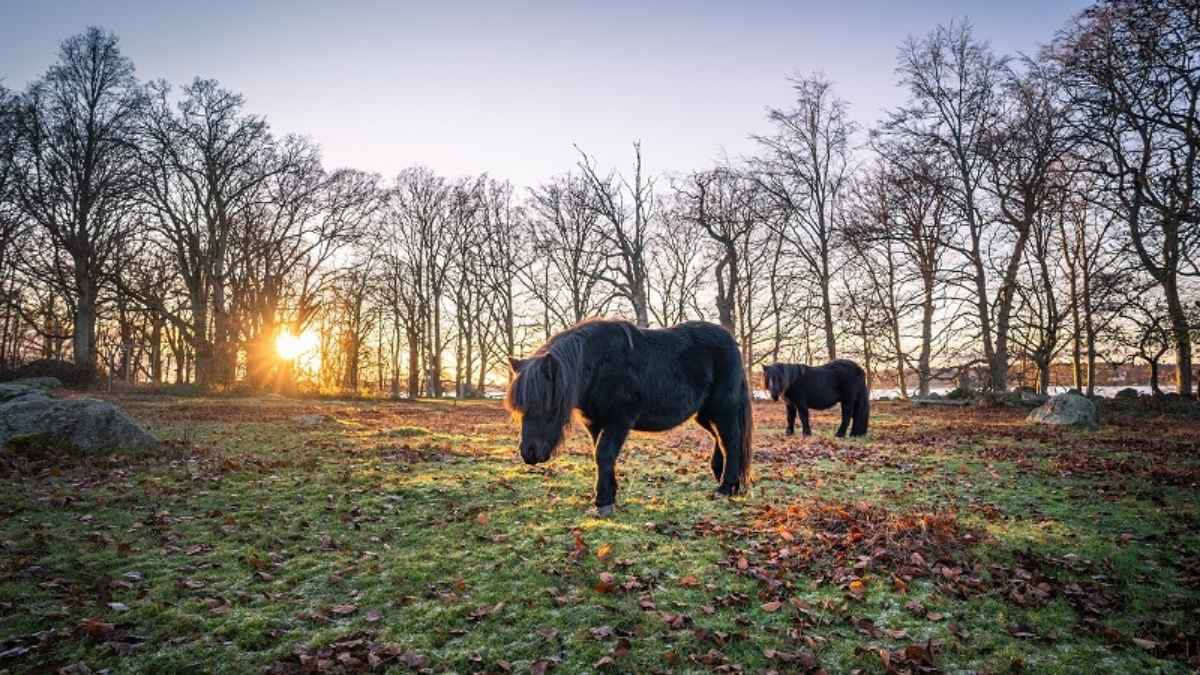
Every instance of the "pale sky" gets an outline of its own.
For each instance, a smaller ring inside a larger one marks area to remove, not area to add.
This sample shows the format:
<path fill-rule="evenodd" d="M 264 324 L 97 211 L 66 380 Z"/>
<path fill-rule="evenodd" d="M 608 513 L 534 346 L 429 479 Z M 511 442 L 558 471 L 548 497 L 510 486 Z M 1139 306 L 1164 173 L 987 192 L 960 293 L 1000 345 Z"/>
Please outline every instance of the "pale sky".
<path fill-rule="evenodd" d="M 347 166 L 391 175 L 418 162 L 450 176 L 486 171 L 524 186 L 573 167 L 576 142 L 606 166 L 629 164 L 632 140 L 641 138 L 647 170 L 673 172 L 705 167 L 724 154 L 735 157 L 750 151 L 749 133 L 764 131 L 765 108 L 789 103 L 788 75 L 820 71 L 830 77 L 860 123 L 867 126 L 902 99 L 893 70 L 897 46 L 908 35 L 923 35 L 941 22 L 967 17 L 998 52 L 1033 51 L 1087 3 L 1082 0 L 759 2 L 425 2 L 192 2 L 68 0 L 0 0 L 0 82 L 18 90 L 52 63 L 60 40 L 93 24 L 116 32 L 143 80 L 164 78 L 178 85 L 200 74 L 245 95 L 249 111 L 266 116 L 277 133 L 304 133 L 320 143 L 329 167 Z"/>

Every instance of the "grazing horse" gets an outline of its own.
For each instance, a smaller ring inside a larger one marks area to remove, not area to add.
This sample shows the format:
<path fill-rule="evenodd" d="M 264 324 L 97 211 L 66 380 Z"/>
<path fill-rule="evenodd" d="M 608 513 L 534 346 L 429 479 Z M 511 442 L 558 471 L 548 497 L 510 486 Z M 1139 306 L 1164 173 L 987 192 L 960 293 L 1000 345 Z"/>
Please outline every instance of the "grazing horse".
<path fill-rule="evenodd" d="M 809 408 L 820 410 L 828 409 L 837 403 L 841 402 L 842 420 L 836 433 L 837 437 L 843 437 L 853 418 L 850 436 L 861 436 L 867 434 L 869 413 L 869 394 L 863 369 L 853 361 L 840 359 L 818 367 L 795 364 L 775 364 L 763 367 L 765 382 L 772 399 L 777 402 L 782 395 L 787 405 L 787 435 L 794 434 L 795 418 L 799 413 L 804 436 L 811 435 Z"/>
<path fill-rule="evenodd" d="M 547 462 L 561 445 L 574 411 L 591 436 L 596 464 L 595 507 L 599 516 L 613 513 L 617 487 L 614 465 L 630 430 L 665 432 L 693 417 L 716 441 L 710 465 L 721 495 L 730 496 L 749 487 L 752 428 L 751 397 L 737 344 L 727 330 L 707 322 L 687 322 L 668 329 L 641 329 L 626 321 L 588 320 L 558 333 L 527 359 L 509 359 L 514 376 L 504 402 L 521 424 L 520 453 L 526 464 Z"/>

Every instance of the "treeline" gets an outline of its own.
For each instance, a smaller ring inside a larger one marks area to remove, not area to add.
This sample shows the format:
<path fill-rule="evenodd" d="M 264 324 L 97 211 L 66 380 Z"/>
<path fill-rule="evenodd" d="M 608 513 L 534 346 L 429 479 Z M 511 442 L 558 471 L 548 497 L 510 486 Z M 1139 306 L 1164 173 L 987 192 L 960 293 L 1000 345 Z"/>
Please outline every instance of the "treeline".
<path fill-rule="evenodd" d="M 1091 389 L 1098 363 L 1174 361 L 1178 392 L 1193 392 L 1193 340 L 1200 321 L 1200 9 L 1187 0 L 1106 0 L 1082 12 L 1034 56 L 997 54 L 964 22 L 949 23 L 899 46 L 896 69 L 907 96 L 870 129 L 858 128 L 831 82 L 820 76 L 796 77 L 788 106 L 770 110 L 753 155 L 680 175 L 662 175 L 643 165 L 642 146 L 634 144 L 626 167 L 602 167 L 580 148 L 577 163 L 541 184 L 522 189 L 493 176 L 444 177 L 417 165 L 390 177 L 323 166 L 318 146 L 303 136 L 278 134 L 235 93 L 206 78 L 181 85 L 140 81 L 113 34 L 94 28 L 65 41 L 48 72 L 19 93 L 0 89 L 0 372 L 37 358 L 70 358 L 77 366 L 123 380 L 276 389 L 307 379 L 324 388 L 373 389 L 397 395 L 477 395 L 506 376 L 505 356 L 525 353 L 555 331 L 589 316 L 618 314 L 647 327 L 698 318 L 717 321 L 736 335 L 748 364 L 848 356 L 923 393 L 947 371 L 978 371 L 985 387 L 1007 388 L 1018 362 L 1033 363 L 1044 391 L 1055 362 L 1070 361 L 1075 385 Z M 315 335 L 312 358 L 280 359 L 275 346 L 280 335 Z"/>

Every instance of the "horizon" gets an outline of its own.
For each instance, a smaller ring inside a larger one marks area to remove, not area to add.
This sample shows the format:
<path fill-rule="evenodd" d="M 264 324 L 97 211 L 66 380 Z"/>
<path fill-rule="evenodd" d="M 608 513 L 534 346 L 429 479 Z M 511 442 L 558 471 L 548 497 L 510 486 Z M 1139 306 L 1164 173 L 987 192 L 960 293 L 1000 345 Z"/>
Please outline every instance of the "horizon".
<path fill-rule="evenodd" d="M 831 79 L 862 131 L 870 127 L 885 110 L 904 98 L 893 69 L 897 47 L 906 37 L 923 35 L 941 23 L 965 17 L 999 53 L 1033 52 L 1087 4 L 1079 1 L 1021 2 L 1000 7 L 974 0 L 905 6 L 865 1 L 848 6 L 785 7 L 785 3 L 762 2 L 745 11 L 706 8 L 698 12 L 674 2 L 645 11 L 627 2 L 615 3 L 604 16 L 575 4 L 542 12 L 536 2 L 505 9 L 470 3 L 441 7 L 357 3 L 352 10 L 267 3 L 244 9 L 225 2 L 203 9 L 154 6 L 150 3 L 55 2 L 9 8 L 0 36 L 1 84 L 18 91 L 45 72 L 63 39 L 93 24 L 117 34 L 141 81 L 165 79 L 176 87 L 198 77 L 213 78 L 245 97 L 247 111 L 265 117 L 276 134 L 304 134 L 319 144 L 327 166 L 362 169 L 391 178 L 406 166 L 423 165 L 445 176 L 484 173 L 528 187 L 575 167 L 576 144 L 606 168 L 626 168 L 632 160 L 632 142 L 642 141 L 647 169 L 654 174 L 680 173 L 752 151 L 751 134 L 765 130 L 767 109 L 790 103 L 790 76 L 821 72 Z"/>

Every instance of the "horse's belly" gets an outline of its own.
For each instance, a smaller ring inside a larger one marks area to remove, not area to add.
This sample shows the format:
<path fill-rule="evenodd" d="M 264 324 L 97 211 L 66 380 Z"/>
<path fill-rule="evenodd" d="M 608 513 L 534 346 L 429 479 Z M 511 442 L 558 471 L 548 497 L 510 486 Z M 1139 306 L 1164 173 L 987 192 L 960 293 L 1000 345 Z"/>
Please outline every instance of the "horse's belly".
<path fill-rule="evenodd" d="M 638 431 L 657 432 L 666 431 L 674 428 L 685 422 L 692 414 L 683 416 L 675 415 L 650 415 L 642 414 L 636 421 L 633 428 Z"/>
<path fill-rule="evenodd" d="M 703 394 L 695 388 L 676 383 L 682 382 L 683 378 L 675 378 L 657 390 L 644 391 L 641 406 L 634 424 L 634 429 L 642 431 L 665 431 L 680 425 L 697 413 L 703 399 Z"/>

